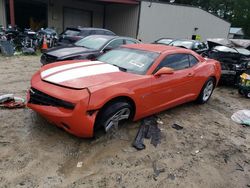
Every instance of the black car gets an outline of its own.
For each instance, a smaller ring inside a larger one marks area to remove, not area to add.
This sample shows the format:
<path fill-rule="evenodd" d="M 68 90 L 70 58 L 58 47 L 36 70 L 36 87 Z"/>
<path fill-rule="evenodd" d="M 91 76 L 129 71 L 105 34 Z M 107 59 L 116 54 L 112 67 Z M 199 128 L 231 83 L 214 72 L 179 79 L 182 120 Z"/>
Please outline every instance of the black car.
<path fill-rule="evenodd" d="M 198 41 L 194 40 L 187 40 L 183 39 L 181 40 L 175 40 L 170 43 L 169 44 L 169 45 L 174 46 L 181 47 L 192 50 L 198 53 L 198 54 L 202 54 L 206 52 L 207 52 L 208 48 L 206 44 L 203 42 Z"/>
<path fill-rule="evenodd" d="M 106 35 L 115 36 L 116 34 L 109 30 L 100 28 L 95 28 L 83 27 L 79 27 L 77 28 L 66 28 L 64 32 L 60 34 L 59 38 L 58 45 L 63 45 L 72 44 L 81 39 L 90 35 Z"/>
<path fill-rule="evenodd" d="M 222 72 L 221 77 L 221 83 L 228 85 L 239 85 L 240 75 L 243 73 L 250 70 L 250 51 L 246 49 L 239 47 L 216 46 L 215 46 L 208 53 L 208 57 L 212 59 L 216 59 L 216 60 L 220 61 L 221 65 Z"/>
<path fill-rule="evenodd" d="M 168 38 L 161 38 L 153 42 L 155 44 L 161 44 L 168 45 L 176 39 Z"/>
<path fill-rule="evenodd" d="M 132 38 L 115 36 L 101 35 L 92 35 L 87 37 L 86 37 L 69 46 L 61 46 L 53 48 L 45 52 L 41 57 L 41 62 L 43 65 L 51 63 L 58 61 L 66 60 L 81 59 L 89 59 L 93 60 L 94 59 L 103 53 L 107 51 L 125 44 L 132 44 L 141 43 L 137 40 Z"/>

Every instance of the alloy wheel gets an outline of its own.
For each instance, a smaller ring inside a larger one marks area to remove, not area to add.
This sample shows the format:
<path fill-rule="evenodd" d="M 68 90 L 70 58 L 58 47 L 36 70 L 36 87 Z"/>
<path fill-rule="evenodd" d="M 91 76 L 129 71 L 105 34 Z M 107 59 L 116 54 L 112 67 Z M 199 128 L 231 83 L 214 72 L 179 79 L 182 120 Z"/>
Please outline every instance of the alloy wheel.
<path fill-rule="evenodd" d="M 107 120 L 104 125 L 105 130 L 107 133 L 109 129 L 114 126 L 118 126 L 119 122 L 119 121 L 129 119 L 130 115 L 131 112 L 129 108 L 123 108 L 118 111 Z"/>
<path fill-rule="evenodd" d="M 207 81 L 207 84 L 205 88 L 204 87 L 203 96 L 203 101 L 207 101 L 211 95 L 213 91 L 214 85 L 213 81 L 211 79 L 208 83 Z"/>

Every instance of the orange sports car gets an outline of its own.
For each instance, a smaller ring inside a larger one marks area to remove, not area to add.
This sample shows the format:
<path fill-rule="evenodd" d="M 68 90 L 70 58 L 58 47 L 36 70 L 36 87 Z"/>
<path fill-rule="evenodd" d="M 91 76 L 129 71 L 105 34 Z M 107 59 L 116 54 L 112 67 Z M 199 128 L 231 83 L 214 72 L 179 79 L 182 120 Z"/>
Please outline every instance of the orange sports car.
<path fill-rule="evenodd" d="M 82 60 L 78 60 L 66 61 L 50 64 L 43 67 L 33 75 L 31 82 L 31 87 L 27 94 L 28 107 L 39 113 L 51 122 L 64 129 L 68 132 L 80 137 L 93 137 L 95 129 L 102 128 L 107 131 L 113 126 L 118 124 L 120 121 L 129 119 L 136 120 L 184 103 L 195 100 L 200 103 L 204 103 L 208 101 L 212 93 L 220 78 L 221 72 L 220 63 L 214 60 L 209 59 L 205 59 L 191 50 L 169 46 L 154 44 L 131 44 L 112 50 L 101 56 L 96 61 Z"/>

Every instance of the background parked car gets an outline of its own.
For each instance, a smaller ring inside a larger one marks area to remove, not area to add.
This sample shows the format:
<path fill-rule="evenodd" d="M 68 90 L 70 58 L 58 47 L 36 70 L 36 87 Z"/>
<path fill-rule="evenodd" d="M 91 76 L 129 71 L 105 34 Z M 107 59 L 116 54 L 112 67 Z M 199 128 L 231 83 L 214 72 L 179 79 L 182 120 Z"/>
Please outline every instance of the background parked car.
<path fill-rule="evenodd" d="M 169 44 L 169 45 L 179 47 L 181 47 L 192 50 L 198 53 L 199 54 L 201 54 L 207 52 L 208 48 L 206 44 L 203 42 L 198 41 L 194 40 L 188 40 L 183 39 L 179 40 L 175 40 L 170 43 Z"/>
<path fill-rule="evenodd" d="M 41 57 L 41 62 L 44 66 L 46 64 L 64 60 L 81 59 L 90 59 L 92 60 L 99 56 L 107 51 L 125 44 L 132 44 L 141 43 L 137 40 L 132 38 L 115 36 L 103 35 L 92 35 L 78 41 L 72 45 L 70 46 L 64 46 L 53 48 L 44 53 Z"/>
<path fill-rule="evenodd" d="M 72 44 L 81 39 L 90 35 L 108 35 L 115 36 L 116 34 L 111 31 L 106 29 L 98 28 L 79 27 L 77 28 L 66 28 L 64 32 L 60 34 L 59 38 L 58 45 L 63 45 Z"/>
<path fill-rule="evenodd" d="M 152 43 L 155 44 L 161 44 L 168 45 L 176 39 L 166 38 L 161 38 Z"/>
<path fill-rule="evenodd" d="M 250 51 L 246 49 L 238 47 L 234 47 L 232 48 L 224 46 L 214 46 L 208 53 L 208 57 L 212 59 L 216 59 L 216 60 L 220 61 L 222 69 L 221 82 L 222 83 L 229 85 L 238 85 L 240 81 L 240 75 L 245 72 L 249 70 L 250 70 Z"/>

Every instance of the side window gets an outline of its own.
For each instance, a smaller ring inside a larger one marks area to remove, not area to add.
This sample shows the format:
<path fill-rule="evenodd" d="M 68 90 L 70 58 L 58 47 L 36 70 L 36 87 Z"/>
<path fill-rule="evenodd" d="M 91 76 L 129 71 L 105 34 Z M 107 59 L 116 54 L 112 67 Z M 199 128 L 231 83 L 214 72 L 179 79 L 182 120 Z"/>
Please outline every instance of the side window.
<path fill-rule="evenodd" d="M 92 34 L 92 32 L 87 30 L 82 30 L 84 31 L 80 31 L 82 32 L 78 35 L 83 36 L 87 36 Z"/>
<path fill-rule="evenodd" d="M 125 43 L 128 44 L 136 44 L 136 41 L 129 40 L 125 40 Z"/>
<path fill-rule="evenodd" d="M 163 67 L 169 67 L 174 69 L 175 70 L 180 70 L 184 69 L 189 68 L 189 56 L 186 54 L 172 54 L 174 55 L 169 55 L 161 62 L 159 66 L 158 66 L 156 71 L 157 71 Z"/>
<path fill-rule="evenodd" d="M 99 35 L 103 35 L 104 33 L 105 32 L 101 30 L 97 30 L 96 29 L 95 34 Z"/>
<path fill-rule="evenodd" d="M 117 39 L 113 41 L 112 41 L 107 47 L 112 49 L 120 46 L 124 44 L 124 40 L 122 39 Z"/>
<path fill-rule="evenodd" d="M 114 35 L 112 33 L 108 31 L 104 31 L 104 34 L 107 35 Z"/>
<path fill-rule="evenodd" d="M 189 55 L 190 67 L 194 66 L 195 65 L 199 62 L 193 55 Z"/>

